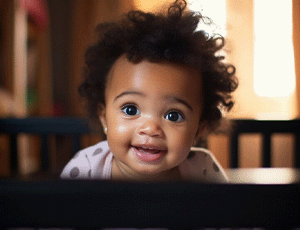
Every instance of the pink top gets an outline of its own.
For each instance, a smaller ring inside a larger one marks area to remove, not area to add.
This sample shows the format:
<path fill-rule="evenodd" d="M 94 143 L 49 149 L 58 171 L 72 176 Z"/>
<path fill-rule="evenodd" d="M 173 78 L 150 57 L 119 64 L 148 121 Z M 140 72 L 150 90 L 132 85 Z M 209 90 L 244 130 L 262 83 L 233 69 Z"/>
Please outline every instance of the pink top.
<path fill-rule="evenodd" d="M 61 179 L 99 179 L 110 180 L 112 172 L 112 163 L 113 155 L 110 151 L 107 141 L 102 141 L 93 146 L 89 147 L 78 152 L 68 163 L 63 170 L 61 174 Z M 191 150 L 195 152 L 194 156 L 185 160 L 180 166 L 179 164 L 179 170 L 183 179 L 190 179 L 203 180 L 211 182 L 228 182 L 228 179 L 223 169 L 218 162 L 211 152 L 206 149 L 202 148 L 192 148 Z"/>

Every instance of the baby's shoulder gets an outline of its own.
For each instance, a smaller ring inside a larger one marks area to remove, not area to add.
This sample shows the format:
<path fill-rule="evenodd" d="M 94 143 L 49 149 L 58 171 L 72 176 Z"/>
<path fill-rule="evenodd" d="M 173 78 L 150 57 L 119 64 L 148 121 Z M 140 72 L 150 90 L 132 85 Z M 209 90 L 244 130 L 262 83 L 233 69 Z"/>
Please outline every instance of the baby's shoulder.
<path fill-rule="evenodd" d="M 109 147 L 108 146 L 107 141 L 102 141 L 92 146 L 86 148 L 76 153 L 74 156 L 68 163 L 64 168 L 62 172 L 60 177 L 64 179 L 81 179 L 90 178 L 93 176 L 91 175 L 95 170 L 95 168 L 104 165 L 105 160 L 106 156 L 109 151 Z"/>
<path fill-rule="evenodd" d="M 223 168 L 216 158 L 212 152 L 207 149 L 204 148 L 192 147 L 190 151 L 195 153 L 189 158 L 181 165 L 181 169 L 188 173 L 189 174 L 185 173 L 188 177 L 190 177 L 206 181 L 213 182 L 228 182 L 228 178 Z"/>
<path fill-rule="evenodd" d="M 79 157 L 92 157 L 99 156 L 102 154 L 100 153 L 105 153 L 109 151 L 109 147 L 107 141 L 102 141 L 92 146 L 90 146 L 82 150 L 75 154 L 73 158 L 71 159 L 75 159 Z"/>

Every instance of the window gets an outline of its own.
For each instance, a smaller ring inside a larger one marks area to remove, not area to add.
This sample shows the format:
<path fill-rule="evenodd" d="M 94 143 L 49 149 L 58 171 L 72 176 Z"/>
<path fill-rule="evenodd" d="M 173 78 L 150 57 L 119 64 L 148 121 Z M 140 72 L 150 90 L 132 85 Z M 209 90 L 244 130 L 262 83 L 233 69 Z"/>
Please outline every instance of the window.
<path fill-rule="evenodd" d="M 292 37 L 292 0 L 277 1 L 269 0 L 255 0 L 254 3 L 254 90 L 257 95 L 263 97 L 285 97 L 290 95 L 295 89 L 295 80 L 294 59 Z"/>

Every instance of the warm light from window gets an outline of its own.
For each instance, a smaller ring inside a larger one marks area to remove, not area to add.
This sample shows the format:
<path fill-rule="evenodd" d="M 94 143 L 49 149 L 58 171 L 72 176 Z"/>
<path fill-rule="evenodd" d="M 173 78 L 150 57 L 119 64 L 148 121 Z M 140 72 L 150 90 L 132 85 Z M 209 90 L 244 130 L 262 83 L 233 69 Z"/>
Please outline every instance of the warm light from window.
<path fill-rule="evenodd" d="M 277 1 L 271 0 L 254 0 L 254 32 L 255 36 L 254 61 L 254 90 L 257 95 L 264 97 L 282 97 L 289 96 L 294 91 L 295 86 L 294 58 L 292 40 L 292 0 Z"/>
<path fill-rule="evenodd" d="M 196 30 L 203 30 L 209 33 L 210 35 L 215 34 L 221 34 L 224 38 L 226 35 L 226 0 L 195 0 L 190 0 L 188 5 L 190 10 L 194 11 L 199 12 L 204 16 L 206 16 L 212 19 L 214 24 L 215 25 L 209 26 L 205 25 L 201 22 Z"/>

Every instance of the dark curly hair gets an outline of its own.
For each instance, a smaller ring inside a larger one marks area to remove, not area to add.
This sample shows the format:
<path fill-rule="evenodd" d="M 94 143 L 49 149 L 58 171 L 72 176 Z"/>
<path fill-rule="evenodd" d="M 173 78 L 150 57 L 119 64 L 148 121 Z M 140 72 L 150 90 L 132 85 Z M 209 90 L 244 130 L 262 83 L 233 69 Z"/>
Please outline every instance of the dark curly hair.
<path fill-rule="evenodd" d="M 98 108 L 100 103 L 105 104 L 105 90 L 107 77 L 111 68 L 115 62 L 121 55 L 125 54 L 128 60 L 133 63 L 138 63 L 143 60 L 147 60 L 151 62 L 159 62 L 166 61 L 187 66 L 198 69 L 200 71 L 204 86 L 204 108 L 201 120 L 206 121 L 210 132 L 214 131 L 218 128 L 223 117 L 222 111 L 229 111 L 232 107 L 234 103 L 232 99 L 231 93 L 237 88 L 238 84 L 235 74 L 235 67 L 230 64 L 226 64 L 222 61 L 225 57 L 217 54 L 224 46 L 224 38 L 219 35 L 208 36 L 207 32 L 201 31 L 196 31 L 198 23 L 212 24 L 211 20 L 197 12 L 190 11 L 186 9 L 186 1 L 182 0 L 177 0 L 169 7 L 167 12 L 154 14 L 140 11 L 131 11 L 120 20 L 116 22 L 99 24 L 96 29 L 98 41 L 92 46 L 88 48 L 85 58 L 84 80 L 79 89 L 80 95 L 86 98 L 89 117 L 92 122 L 100 125 L 98 114 Z"/>

